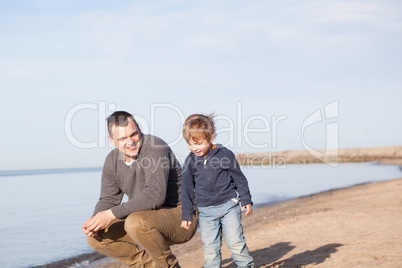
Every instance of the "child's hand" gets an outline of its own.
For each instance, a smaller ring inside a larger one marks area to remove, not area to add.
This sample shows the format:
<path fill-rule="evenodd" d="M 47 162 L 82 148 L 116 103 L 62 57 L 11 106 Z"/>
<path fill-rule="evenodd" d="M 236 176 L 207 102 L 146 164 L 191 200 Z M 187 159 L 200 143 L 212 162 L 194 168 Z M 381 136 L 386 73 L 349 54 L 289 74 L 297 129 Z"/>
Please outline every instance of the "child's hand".
<path fill-rule="evenodd" d="M 191 221 L 182 221 L 181 226 L 183 228 L 187 229 L 188 230 L 191 224 Z"/>
<path fill-rule="evenodd" d="M 252 214 L 252 204 L 247 204 L 247 205 L 242 207 L 243 212 L 245 210 L 246 210 L 245 215 L 248 216 Z"/>

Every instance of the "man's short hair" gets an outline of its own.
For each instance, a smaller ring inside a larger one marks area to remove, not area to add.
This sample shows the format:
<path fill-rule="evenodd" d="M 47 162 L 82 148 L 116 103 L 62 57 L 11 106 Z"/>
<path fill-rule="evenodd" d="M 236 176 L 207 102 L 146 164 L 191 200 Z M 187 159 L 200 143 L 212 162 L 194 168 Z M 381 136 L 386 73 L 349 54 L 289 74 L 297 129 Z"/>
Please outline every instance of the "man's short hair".
<path fill-rule="evenodd" d="M 130 120 L 134 122 L 139 130 L 140 130 L 139 126 L 135 119 L 133 115 L 127 112 L 123 111 L 117 111 L 113 113 L 105 120 L 107 120 L 107 124 L 108 132 L 110 137 L 113 137 L 112 127 L 122 126 L 121 127 L 127 126 Z"/>

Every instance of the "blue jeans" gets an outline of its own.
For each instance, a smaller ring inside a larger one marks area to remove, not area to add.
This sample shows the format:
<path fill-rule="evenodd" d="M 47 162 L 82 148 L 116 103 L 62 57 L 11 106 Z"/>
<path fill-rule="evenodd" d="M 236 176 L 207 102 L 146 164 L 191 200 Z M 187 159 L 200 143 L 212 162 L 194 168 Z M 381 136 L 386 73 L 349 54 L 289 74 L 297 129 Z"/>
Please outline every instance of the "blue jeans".
<path fill-rule="evenodd" d="M 231 250 L 233 260 L 238 267 L 254 267 L 253 260 L 250 254 L 243 234 L 243 229 L 241 223 L 241 210 L 239 204 L 231 200 L 230 200 L 225 203 L 217 206 L 199 207 L 199 222 L 202 238 L 204 245 L 204 268 L 216 268 L 221 267 L 222 260 L 221 256 L 222 234 L 222 229 L 224 234 L 227 247 Z"/>

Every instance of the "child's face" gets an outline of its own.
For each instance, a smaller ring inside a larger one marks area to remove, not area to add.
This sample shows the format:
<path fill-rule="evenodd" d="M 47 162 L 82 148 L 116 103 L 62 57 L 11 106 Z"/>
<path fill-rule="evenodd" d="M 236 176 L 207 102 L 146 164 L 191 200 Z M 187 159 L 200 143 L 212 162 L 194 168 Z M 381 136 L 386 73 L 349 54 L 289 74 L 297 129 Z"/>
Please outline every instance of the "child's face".
<path fill-rule="evenodd" d="M 206 141 L 208 140 L 201 138 L 203 139 L 199 139 L 196 141 L 192 140 L 188 142 L 188 146 L 191 152 L 193 152 L 196 156 L 201 157 L 207 155 L 210 150 L 211 150 L 212 144 L 210 141 Z"/>

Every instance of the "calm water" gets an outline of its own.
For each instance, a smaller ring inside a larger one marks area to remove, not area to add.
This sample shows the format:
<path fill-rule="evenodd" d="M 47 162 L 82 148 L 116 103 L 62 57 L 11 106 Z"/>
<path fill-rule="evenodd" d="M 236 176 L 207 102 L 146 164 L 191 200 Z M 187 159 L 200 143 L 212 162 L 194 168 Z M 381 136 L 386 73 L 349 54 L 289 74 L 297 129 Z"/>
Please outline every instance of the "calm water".
<path fill-rule="evenodd" d="M 81 254 L 91 252 L 81 231 L 81 225 L 91 214 L 99 195 L 101 171 L 97 170 L 79 170 L 73 173 L 68 170 L 42 171 L 37 174 L 27 173 L 22 176 L 17 173 L 0 175 L 0 210 L 2 214 L 0 224 L 0 236 L 2 240 L 0 248 L 0 268 L 14 268 L 36 266 L 71 257 Z M 270 202 L 276 202 L 337 188 L 345 187 L 366 182 L 387 180 L 402 177 L 402 173 L 398 167 L 374 165 L 369 163 L 360 164 L 342 164 L 335 168 L 323 164 L 297 165 L 290 165 L 282 169 L 270 169 L 243 167 L 244 172 L 248 178 L 255 205 Z M 56 172 L 66 172 L 60 174 Z"/>

